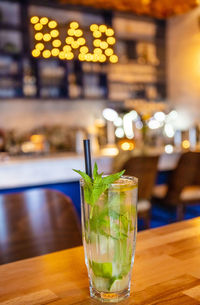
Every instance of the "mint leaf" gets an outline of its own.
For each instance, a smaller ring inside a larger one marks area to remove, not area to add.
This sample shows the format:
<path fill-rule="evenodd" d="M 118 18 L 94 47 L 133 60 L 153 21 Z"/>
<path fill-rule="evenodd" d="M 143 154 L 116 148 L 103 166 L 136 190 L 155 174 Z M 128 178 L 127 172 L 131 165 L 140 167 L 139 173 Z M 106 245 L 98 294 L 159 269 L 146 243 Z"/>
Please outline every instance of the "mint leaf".
<path fill-rule="evenodd" d="M 92 183 L 92 181 L 91 177 L 86 174 L 86 173 L 79 170 L 73 169 L 73 171 L 74 171 L 79 174 L 80 174 L 82 178 L 83 178 L 86 183 Z"/>
<path fill-rule="evenodd" d="M 88 204 L 94 206 L 94 205 L 98 200 L 103 193 L 109 188 L 109 186 L 121 177 L 125 171 L 121 171 L 121 172 L 104 177 L 102 177 L 103 173 L 98 174 L 98 167 L 95 161 L 93 172 L 93 179 L 90 177 L 85 173 L 79 170 L 73 170 L 76 172 L 81 175 L 85 182 L 84 188 L 84 192 L 85 200 Z M 92 209 L 91 214 L 93 211 Z"/>
<path fill-rule="evenodd" d="M 113 183 L 117 180 L 124 174 L 125 170 L 121 171 L 121 172 L 110 175 L 103 178 L 103 184 L 108 185 L 112 184 Z"/>

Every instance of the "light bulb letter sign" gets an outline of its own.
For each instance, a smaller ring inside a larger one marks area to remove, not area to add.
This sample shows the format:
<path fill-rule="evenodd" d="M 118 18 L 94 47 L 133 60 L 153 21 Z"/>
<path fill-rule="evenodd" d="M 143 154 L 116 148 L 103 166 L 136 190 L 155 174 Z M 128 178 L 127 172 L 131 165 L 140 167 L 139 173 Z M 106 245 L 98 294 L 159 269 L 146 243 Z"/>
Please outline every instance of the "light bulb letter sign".
<path fill-rule="evenodd" d="M 90 30 L 93 37 L 93 45 L 94 47 L 92 52 L 90 52 L 82 29 L 80 27 L 79 23 L 75 21 L 71 22 L 67 30 L 67 36 L 65 39 L 65 44 L 62 43 L 60 39 L 60 33 L 58 29 L 58 23 L 54 20 L 50 20 L 46 17 L 32 16 L 30 21 L 34 29 L 34 48 L 32 51 L 32 56 L 37 58 L 38 57 L 48 58 L 53 57 L 57 57 L 63 60 L 73 60 L 76 54 L 80 61 L 97 62 L 103 63 L 108 59 L 112 63 L 118 63 L 118 57 L 114 52 L 113 47 L 116 42 L 114 35 L 114 30 L 110 27 L 105 26 L 107 25 L 101 24 L 102 25 L 93 24 L 90 26 Z"/>

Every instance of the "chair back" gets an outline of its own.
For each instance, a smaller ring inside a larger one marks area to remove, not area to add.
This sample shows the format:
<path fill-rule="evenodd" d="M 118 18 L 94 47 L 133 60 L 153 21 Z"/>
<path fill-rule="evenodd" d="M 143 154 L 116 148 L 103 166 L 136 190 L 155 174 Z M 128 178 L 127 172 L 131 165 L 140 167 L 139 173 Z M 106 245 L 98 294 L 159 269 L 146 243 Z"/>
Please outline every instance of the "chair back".
<path fill-rule="evenodd" d="M 138 196 L 139 200 L 141 199 L 145 199 L 150 200 L 152 195 L 152 191 L 156 180 L 158 163 L 159 157 L 157 156 L 133 156 L 125 162 L 121 169 L 126 169 L 125 175 L 129 175 L 137 177 L 139 179 L 138 188 Z"/>
<path fill-rule="evenodd" d="M 168 190 L 165 199 L 166 202 L 172 203 L 176 204 L 180 202 L 180 197 L 181 191 L 185 188 L 183 187 L 194 185 L 200 185 L 200 173 L 199 175 L 200 167 L 200 152 L 186 152 L 188 153 L 183 153 L 180 158 L 176 168 L 173 170 L 170 176 L 168 183 Z"/>
<path fill-rule="evenodd" d="M 19 193 L 7 194 L 0 195 L 0 264 L 6 263 L 48 253 L 81 245 L 81 232 L 79 222 L 73 204 L 70 199 L 60 192 L 52 190 L 36 189 Z"/>

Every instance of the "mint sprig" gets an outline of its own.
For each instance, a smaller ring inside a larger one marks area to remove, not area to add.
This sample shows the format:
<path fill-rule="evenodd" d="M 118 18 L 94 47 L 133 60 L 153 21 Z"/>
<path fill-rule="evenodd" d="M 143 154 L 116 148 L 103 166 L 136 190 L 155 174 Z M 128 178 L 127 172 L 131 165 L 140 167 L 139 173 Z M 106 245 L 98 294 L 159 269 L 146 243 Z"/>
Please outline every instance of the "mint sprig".
<path fill-rule="evenodd" d="M 117 180 L 124 174 L 125 170 L 121 171 L 121 172 L 110 175 L 103 177 L 103 173 L 98 174 L 98 167 L 95 161 L 93 172 L 93 179 L 84 172 L 83 171 L 72 169 L 76 172 L 81 175 L 81 176 L 84 180 L 85 183 L 84 188 L 84 194 L 86 203 L 92 206 L 96 205 L 95 204 L 103 193 L 109 188 L 109 186 Z"/>

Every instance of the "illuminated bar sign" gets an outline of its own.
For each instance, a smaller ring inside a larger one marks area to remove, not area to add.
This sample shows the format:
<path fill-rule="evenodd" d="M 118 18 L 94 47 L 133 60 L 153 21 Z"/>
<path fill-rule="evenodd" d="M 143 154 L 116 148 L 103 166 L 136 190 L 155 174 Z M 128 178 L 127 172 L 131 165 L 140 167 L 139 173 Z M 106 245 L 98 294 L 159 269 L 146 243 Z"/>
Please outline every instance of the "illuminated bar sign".
<path fill-rule="evenodd" d="M 93 47 L 94 45 L 93 53 L 89 52 L 86 39 L 85 40 L 83 31 L 80 27 L 79 23 L 75 21 L 71 22 L 67 31 L 67 35 L 65 39 L 65 45 L 62 45 L 60 38 L 60 33 L 58 29 L 58 23 L 54 20 L 50 20 L 46 17 L 33 16 L 30 20 L 34 28 L 35 47 L 32 51 L 32 56 L 36 58 L 40 56 L 44 58 L 57 57 L 63 60 L 72 60 L 77 54 L 77 58 L 81 61 L 94 62 L 99 62 L 101 63 L 106 62 L 107 58 L 111 63 L 118 63 L 118 57 L 114 53 L 113 46 L 116 42 L 114 35 L 114 30 L 110 27 L 105 26 L 107 25 L 101 24 L 102 25 L 93 24 L 89 27 L 93 37 Z"/>

